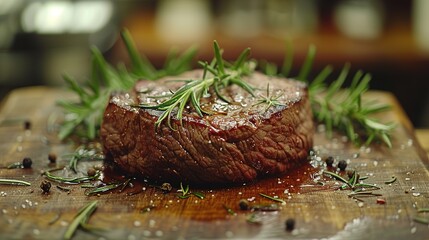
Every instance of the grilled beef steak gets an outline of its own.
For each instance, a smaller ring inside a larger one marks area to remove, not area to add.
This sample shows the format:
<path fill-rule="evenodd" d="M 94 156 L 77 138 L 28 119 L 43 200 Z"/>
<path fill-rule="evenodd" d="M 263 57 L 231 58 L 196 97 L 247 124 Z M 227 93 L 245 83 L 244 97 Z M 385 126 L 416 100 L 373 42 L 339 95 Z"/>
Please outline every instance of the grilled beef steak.
<path fill-rule="evenodd" d="M 256 88 L 253 96 L 241 88 L 233 85 L 222 90 L 222 94 L 233 101 L 229 103 L 220 100 L 213 92 L 201 100 L 201 109 L 212 113 L 200 118 L 192 107 L 186 108 L 181 122 L 172 116 L 169 127 L 167 119 L 157 128 L 155 124 L 162 111 L 132 107 L 138 103 L 155 104 L 166 100 L 152 97 L 171 93 L 184 83 L 172 80 L 177 79 L 201 79 L 202 71 L 196 70 L 179 77 L 163 79 L 156 81 L 139 81 L 131 93 L 117 93 L 112 95 L 105 112 L 101 130 L 101 137 L 106 157 L 114 161 L 119 168 L 130 175 L 143 177 L 154 182 L 183 182 L 197 184 L 239 183 L 252 181 L 261 177 L 280 175 L 307 158 L 308 149 L 312 146 L 313 124 L 308 92 L 305 84 L 292 80 L 266 76 L 257 72 L 243 79 Z M 277 103 L 270 106 L 260 99 L 276 99 Z"/>

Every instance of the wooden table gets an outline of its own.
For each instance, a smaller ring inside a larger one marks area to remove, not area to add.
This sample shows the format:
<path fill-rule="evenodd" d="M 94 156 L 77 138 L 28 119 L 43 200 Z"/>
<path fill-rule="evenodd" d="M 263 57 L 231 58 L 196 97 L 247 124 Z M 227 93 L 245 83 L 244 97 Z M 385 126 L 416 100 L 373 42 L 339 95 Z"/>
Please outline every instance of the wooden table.
<path fill-rule="evenodd" d="M 1 105 L 0 120 L 0 166 L 6 166 L 27 157 L 33 158 L 32 169 L 0 169 L 0 178 L 11 178 L 30 182 L 31 186 L 0 185 L 0 239 L 61 239 L 79 209 L 94 200 L 98 201 L 98 208 L 89 221 L 90 225 L 104 229 L 96 234 L 79 230 L 74 235 L 75 239 L 129 239 L 170 239 L 231 238 L 274 239 L 285 238 L 298 239 L 321 238 L 344 239 L 427 239 L 429 235 L 428 225 L 416 222 L 412 218 L 419 217 L 429 220 L 429 213 L 418 213 L 419 208 L 429 207 L 429 162 L 427 156 L 415 138 L 412 127 L 394 97 L 388 93 L 372 92 L 365 98 L 376 98 L 380 101 L 392 104 L 393 110 L 380 116 L 383 120 L 397 122 L 397 127 L 393 133 L 393 148 L 389 149 L 384 146 L 356 147 L 347 142 L 339 135 L 334 139 L 326 139 L 322 131 L 315 134 L 315 148 L 322 159 L 330 155 L 349 161 L 348 168 L 356 170 L 360 175 L 369 177 L 364 182 L 378 185 L 382 189 L 373 191 L 381 196 L 363 197 L 359 200 L 349 197 L 350 190 L 338 190 L 339 182 L 321 174 L 321 161 L 314 160 L 310 163 L 320 166 L 314 167 L 308 162 L 287 175 L 244 185 L 221 188 L 195 189 L 190 185 L 191 191 L 204 193 L 205 199 L 200 199 L 195 196 L 184 199 L 178 199 L 176 189 L 169 193 L 164 193 L 156 187 L 141 184 L 134 180 L 132 187 L 128 186 L 121 193 L 117 190 L 97 196 L 87 196 L 81 185 L 71 185 L 69 193 L 57 188 L 61 184 L 54 182 L 49 194 L 43 194 L 39 186 L 45 178 L 40 172 L 69 163 L 64 154 L 74 151 L 75 146 L 68 142 L 60 142 L 52 131 L 61 112 L 55 105 L 55 101 L 66 96 L 62 90 L 42 87 L 15 89 Z M 243 211 L 238 208 L 239 199 L 248 199 L 251 205 L 277 204 L 279 211 Z M 79 163 L 78 170 L 82 172 L 98 162 L 83 161 Z M 294 231 L 285 231 L 285 221 L 290 218 L 295 220 Z M 262 197 L 260 193 L 284 199 L 284 204 Z M 59 158 L 53 166 L 48 160 L 48 153 L 55 153 Z M 25 130 L 23 126 L 24 121 L 31 121 L 31 130 Z M 393 183 L 385 184 L 393 175 L 398 179 Z M 66 169 L 61 173 L 71 173 Z M 253 223 L 248 219 L 257 221 Z"/>

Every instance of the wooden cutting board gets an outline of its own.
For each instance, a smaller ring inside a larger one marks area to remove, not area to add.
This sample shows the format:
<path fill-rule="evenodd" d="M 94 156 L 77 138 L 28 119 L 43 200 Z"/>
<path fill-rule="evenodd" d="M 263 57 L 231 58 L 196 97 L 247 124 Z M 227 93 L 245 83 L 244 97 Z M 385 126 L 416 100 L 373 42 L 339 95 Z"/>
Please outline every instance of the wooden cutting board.
<path fill-rule="evenodd" d="M 74 239 L 245 239 L 279 239 L 283 238 L 298 239 L 326 238 L 339 239 L 429 239 L 429 225 L 416 222 L 412 219 L 418 217 L 429 219 L 429 213 L 417 213 L 419 208 L 429 207 L 429 160 L 414 137 L 411 125 L 393 96 L 383 92 L 371 92 L 364 98 L 374 98 L 393 106 L 393 110 L 380 116 L 383 120 L 396 122 L 397 126 L 393 134 L 393 148 L 389 149 L 384 146 L 357 147 L 350 144 L 341 136 L 327 140 L 322 130 L 316 134 L 314 147 L 319 157 L 323 158 L 331 155 L 339 159 L 349 160 L 348 169 L 354 169 L 362 176 L 367 176 L 366 183 L 375 184 L 382 189 L 373 191 L 381 196 L 362 197 L 358 200 L 349 197 L 350 190 L 337 190 L 341 183 L 319 173 L 325 167 L 317 166 L 324 162 L 315 160 L 304 164 L 285 176 L 265 179 L 255 183 L 221 188 L 195 189 L 190 185 L 190 191 L 204 193 L 204 200 L 194 196 L 184 199 L 178 198 L 177 187 L 171 193 L 164 193 L 156 187 L 139 183 L 135 180 L 121 192 L 117 190 L 97 196 L 87 196 L 81 185 L 71 185 L 69 194 L 57 188 L 61 184 L 53 182 L 50 194 L 43 194 L 39 186 L 45 178 L 40 172 L 69 163 L 65 154 L 73 152 L 75 145 L 58 141 L 54 131 L 56 122 L 61 116 L 61 111 L 54 105 L 57 100 L 67 96 L 63 90 L 43 87 L 34 87 L 15 90 L 6 98 L 1 106 L 0 119 L 0 166 L 6 166 L 27 157 L 33 158 L 32 169 L 0 169 L 0 177 L 29 181 L 31 186 L 0 185 L 0 239 L 61 239 L 67 228 L 80 208 L 93 201 L 98 200 L 97 209 L 89 220 L 89 225 L 104 229 L 95 233 L 79 230 L 74 234 Z M 277 204 L 279 211 L 243 211 L 238 208 L 239 199 L 248 199 L 251 206 Z M 285 231 L 285 221 L 290 218 L 295 220 L 294 231 Z M 99 163 L 84 161 L 77 166 L 80 171 Z M 49 164 L 48 153 L 55 153 L 58 157 L 56 164 Z M 285 200 L 282 204 L 263 197 L 261 193 Z M 24 130 L 24 121 L 32 122 L 30 130 Z M 398 179 L 391 184 L 385 184 L 393 175 Z M 377 199 L 385 199 L 385 204 L 377 203 Z"/>

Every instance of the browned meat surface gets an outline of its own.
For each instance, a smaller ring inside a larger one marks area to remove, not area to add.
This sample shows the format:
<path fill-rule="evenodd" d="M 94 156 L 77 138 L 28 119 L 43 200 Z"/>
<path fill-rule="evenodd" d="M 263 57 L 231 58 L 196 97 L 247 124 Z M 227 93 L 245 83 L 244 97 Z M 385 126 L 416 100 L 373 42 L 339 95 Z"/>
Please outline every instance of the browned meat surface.
<path fill-rule="evenodd" d="M 112 96 L 105 112 L 101 132 L 101 138 L 107 158 L 112 159 L 121 170 L 131 175 L 139 176 L 154 182 L 182 182 L 198 184 L 236 183 L 249 182 L 262 177 L 282 175 L 293 167 L 306 159 L 308 151 L 312 145 L 313 125 L 311 109 L 306 84 L 282 78 L 269 77 L 257 72 L 245 79 L 258 88 L 255 92 L 255 98 L 237 86 L 230 87 L 222 93 L 235 101 L 229 105 L 212 94 L 202 100 L 202 108 L 213 113 L 200 118 L 190 106 L 185 112 L 181 123 L 173 117 L 171 121 L 171 129 L 165 120 L 157 129 L 155 123 L 161 111 L 130 107 L 140 103 L 154 104 L 154 99 L 149 97 L 173 91 L 183 83 L 171 80 L 172 78 L 155 81 L 139 81 L 132 93 L 117 93 Z M 268 82 L 271 96 L 276 97 L 283 104 L 268 108 L 266 103 L 256 104 L 266 94 Z M 199 69 L 173 79 L 195 79 L 203 73 Z"/>

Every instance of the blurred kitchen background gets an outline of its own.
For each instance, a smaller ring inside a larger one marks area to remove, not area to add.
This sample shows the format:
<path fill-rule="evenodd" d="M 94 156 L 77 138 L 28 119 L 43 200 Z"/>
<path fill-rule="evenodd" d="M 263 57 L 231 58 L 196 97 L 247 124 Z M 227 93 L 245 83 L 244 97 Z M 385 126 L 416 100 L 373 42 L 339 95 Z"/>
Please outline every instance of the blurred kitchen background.
<path fill-rule="evenodd" d="M 62 74 L 66 73 L 82 80 L 90 74 L 90 46 L 97 46 L 111 63 L 128 62 L 123 44 L 119 39 L 119 31 L 125 27 L 129 29 L 139 49 L 157 66 L 161 66 L 168 51 L 173 47 L 184 49 L 196 44 L 199 48 L 198 58 L 212 59 L 212 42 L 215 38 L 225 51 L 225 58 L 233 59 L 246 47 L 252 47 L 252 57 L 282 64 L 286 42 L 291 40 L 296 58 L 295 67 L 299 67 L 311 43 L 317 47 L 314 74 L 329 64 L 339 71 L 347 61 L 351 64 L 353 72 L 361 69 L 373 75 L 371 88 L 393 92 L 401 103 L 414 125 L 419 128 L 429 128 L 429 0 L 400 1 L 396 0 L 345 0 L 333 1 L 311 0 L 146 0 L 60 0 L 0 0 L 0 100 L 9 91 L 18 87 L 40 85 L 59 86 L 63 84 Z"/>

